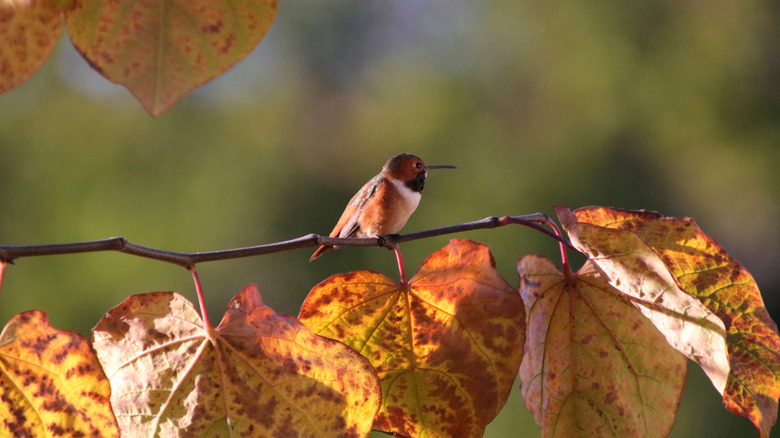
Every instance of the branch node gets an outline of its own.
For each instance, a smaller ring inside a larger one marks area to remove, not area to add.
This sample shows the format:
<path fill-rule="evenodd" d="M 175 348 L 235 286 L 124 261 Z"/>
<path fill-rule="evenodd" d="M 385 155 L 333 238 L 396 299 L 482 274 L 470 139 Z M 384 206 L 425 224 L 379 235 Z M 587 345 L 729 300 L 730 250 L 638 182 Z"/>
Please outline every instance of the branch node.
<path fill-rule="evenodd" d="M 377 237 L 382 240 L 381 241 L 380 245 L 393 251 L 397 247 L 401 236 L 398 234 L 388 234 L 390 235 L 381 236 Z"/>
<path fill-rule="evenodd" d="M 319 245 L 321 244 L 320 240 L 322 236 L 318 234 L 312 233 L 301 237 L 299 240 L 304 241 L 311 242 L 315 244 Z"/>
<path fill-rule="evenodd" d="M 129 243 L 124 237 L 120 236 L 116 236 L 109 239 L 117 243 L 115 249 L 117 250 L 121 250 Z"/>

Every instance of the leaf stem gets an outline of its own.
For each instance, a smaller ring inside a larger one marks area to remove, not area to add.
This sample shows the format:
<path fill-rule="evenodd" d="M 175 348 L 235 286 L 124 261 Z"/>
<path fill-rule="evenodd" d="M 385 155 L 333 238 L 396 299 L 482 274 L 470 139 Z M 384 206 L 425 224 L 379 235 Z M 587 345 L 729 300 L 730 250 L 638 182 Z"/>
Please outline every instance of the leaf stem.
<path fill-rule="evenodd" d="M 404 290 L 408 284 L 405 272 L 402 256 L 400 250 L 400 249 L 397 245 L 393 247 L 393 251 L 394 251 L 396 256 L 398 265 L 400 280 L 400 285 Z"/>
<path fill-rule="evenodd" d="M 8 262 L 4 261 L 5 260 L 0 260 L 0 292 L 2 289 L 2 285 L 5 269 Z"/>
<path fill-rule="evenodd" d="M 214 329 L 210 322 L 207 311 L 204 297 L 201 285 L 197 271 L 195 265 L 187 268 L 191 272 L 195 285 L 196 291 L 201 313 L 201 316 L 203 320 L 206 332 L 210 340 L 214 343 L 215 342 Z"/>
<path fill-rule="evenodd" d="M 561 242 L 559 242 L 559 246 L 561 254 L 562 266 L 562 271 L 565 277 L 568 281 L 571 277 L 572 271 L 569 263 L 565 245 Z M 554 229 L 556 234 L 562 237 L 562 233 L 558 226 L 552 221 L 550 221 L 549 226 Z"/>

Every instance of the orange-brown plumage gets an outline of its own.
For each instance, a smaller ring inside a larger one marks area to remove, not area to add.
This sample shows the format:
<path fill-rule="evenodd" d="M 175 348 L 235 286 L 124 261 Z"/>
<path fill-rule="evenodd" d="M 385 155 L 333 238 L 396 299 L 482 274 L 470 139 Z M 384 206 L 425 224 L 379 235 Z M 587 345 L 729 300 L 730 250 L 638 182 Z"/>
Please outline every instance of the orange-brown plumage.
<path fill-rule="evenodd" d="M 374 237 L 396 233 L 403 227 L 418 206 L 428 169 L 436 168 L 454 168 L 454 166 L 443 165 L 439 166 L 428 166 L 417 156 L 403 152 L 389 159 L 380 173 L 370 180 L 352 197 L 329 237 Z M 309 259 L 313 260 L 337 247 L 321 245 Z"/>

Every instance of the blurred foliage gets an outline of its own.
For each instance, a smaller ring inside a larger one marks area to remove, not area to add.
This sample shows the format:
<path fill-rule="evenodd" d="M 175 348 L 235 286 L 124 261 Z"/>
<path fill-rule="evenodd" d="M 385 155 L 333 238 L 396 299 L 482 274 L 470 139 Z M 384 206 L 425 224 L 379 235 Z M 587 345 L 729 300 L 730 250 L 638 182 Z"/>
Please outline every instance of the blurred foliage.
<path fill-rule="evenodd" d="M 725 1 L 538 2 L 505 0 L 479 3 L 447 0 L 411 1 L 304 0 L 280 4 L 276 22 L 255 52 L 224 75 L 196 91 L 160 118 L 150 118 L 128 92 L 96 75 L 63 38 L 49 62 L 25 84 L 0 97 L 0 243 L 27 244 L 78 241 L 121 235 L 138 244 L 176 251 L 204 251 L 267 243 L 330 230 L 350 196 L 395 152 L 414 152 L 430 163 L 458 165 L 458 171 L 431 174 L 422 203 L 404 231 L 427 229 L 495 215 L 552 212 L 552 205 L 575 207 L 593 204 L 655 210 L 671 216 L 690 216 L 754 275 L 775 321 L 780 313 L 780 235 L 776 226 L 780 202 L 780 5 L 770 0 Z M 7 270 L 0 299 L 0 321 L 34 307 L 48 312 L 53 326 L 87 333 L 109 308 L 133 293 L 174 289 L 195 300 L 190 275 L 180 268 L 121 254 L 93 254 L 21 259 Z M 257 281 L 264 301 L 278 312 L 296 314 L 309 288 L 333 273 L 366 268 L 397 276 L 392 252 L 375 248 L 348 248 L 309 263 L 310 249 L 256 258 L 203 264 L 199 270 L 214 320 L 243 285 Z M 672 437 L 754 436 L 750 421 L 727 413 L 712 386 L 692 369 Z M 538 253 L 556 259 L 557 247 L 550 239 L 518 226 L 462 235 L 491 245 L 503 278 L 516 285 L 515 261 L 523 254 Z M 506 408 L 487 430 L 486 437 L 538 436 L 538 430 L 515 389 Z M 427 255 L 447 244 L 447 236 L 405 244 L 403 250 L 410 277 Z"/>

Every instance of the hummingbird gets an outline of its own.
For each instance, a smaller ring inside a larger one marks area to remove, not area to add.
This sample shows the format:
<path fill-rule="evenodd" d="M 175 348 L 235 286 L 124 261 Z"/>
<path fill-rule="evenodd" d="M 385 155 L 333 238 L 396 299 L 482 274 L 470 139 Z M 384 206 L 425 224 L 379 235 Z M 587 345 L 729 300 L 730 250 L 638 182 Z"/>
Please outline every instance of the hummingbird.
<path fill-rule="evenodd" d="M 390 158 L 385 164 L 380 173 L 368 181 L 350 200 L 336 225 L 329 236 L 342 238 L 351 237 L 377 237 L 397 233 L 406 223 L 419 204 L 424 186 L 428 170 L 442 168 L 456 168 L 451 165 L 427 165 L 418 157 L 409 153 L 401 153 Z M 338 247 L 322 245 L 311 255 L 310 262 L 323 254 Z"/>

